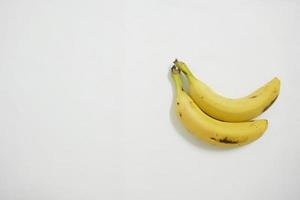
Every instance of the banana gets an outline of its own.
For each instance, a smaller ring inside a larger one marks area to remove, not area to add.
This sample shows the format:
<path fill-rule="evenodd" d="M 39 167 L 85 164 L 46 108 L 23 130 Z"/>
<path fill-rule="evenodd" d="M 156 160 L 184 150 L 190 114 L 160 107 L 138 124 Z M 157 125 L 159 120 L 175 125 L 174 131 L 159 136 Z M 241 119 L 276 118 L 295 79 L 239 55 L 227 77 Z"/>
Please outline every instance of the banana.
<path fill-rule="evenodd" d="M 188 80 L 189 84 L 189 94 L 198 106 L 207 114 L 214 118 L 222 121 L 233 122 L 238 122 L 247 121 L 252 119 L 256 117 L 268 109 L 274 102 L 277 98 L 279 94 L 280 90 L 280 80 L 276 77 L 249 95 L 242 98 L 233 99 L 224 97 L 220 95 L 215 92 L 208 86 L 204 83 L 196 78 L 189 69 L 185 63 L 175 60 L 174 62 L 175 66 L 181 70 L 186 76 Z"/>
<path fill-rule="evenodd" d="M 268 120 L 258 120 L 247 122 L 238 122 L 234 123 L 230 122 L 223 122 L 212 118 L 204 113 L 194 102 L 189 96 L 182 88 L 182 83 L 180 77 L 180 71 L 174 65 L 171 70 L 172 77 L 174 81 L 176 88 L 176 113 L 178 117 L 186 129 L 198 138 L 216 146 L 231 147 L 244 145 L 249 143 L 257 139 L 264 133 L 267 128 L 268 124 Z"/>

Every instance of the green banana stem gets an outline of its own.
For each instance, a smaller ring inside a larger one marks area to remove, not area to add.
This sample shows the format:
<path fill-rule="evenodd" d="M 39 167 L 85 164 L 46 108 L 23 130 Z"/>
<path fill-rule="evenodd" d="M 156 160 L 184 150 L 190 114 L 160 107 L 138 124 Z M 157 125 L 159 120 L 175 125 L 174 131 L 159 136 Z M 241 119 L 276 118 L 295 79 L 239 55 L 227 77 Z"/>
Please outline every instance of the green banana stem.
<path fill-rule="evenodd" d="M 180 94 L 178 93 L 182 92 L 182 82 L 180 76 L 180 70 L 174 65 L 171 69 L 171 73 L 173 80 L 175 84 L 177 94 Z"/>
<path fill-rule="evenodd" d="M 192 73 L 184 62 L 178 61 L 176 58 L 174 62 L 174 63 L 176 67 L 180 69 L 184 74 L 188 76 L 188 78 L 190 77 L 194 77 L 193 73 Z"/>

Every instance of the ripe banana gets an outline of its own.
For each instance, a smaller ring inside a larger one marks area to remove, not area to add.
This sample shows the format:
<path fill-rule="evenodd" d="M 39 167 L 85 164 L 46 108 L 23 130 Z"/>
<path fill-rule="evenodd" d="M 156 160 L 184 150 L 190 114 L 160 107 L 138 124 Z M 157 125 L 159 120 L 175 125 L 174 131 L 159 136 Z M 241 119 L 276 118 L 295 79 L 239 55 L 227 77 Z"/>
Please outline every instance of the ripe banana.
<path fill-rule="evenodd" d="M 219 146 L 231 147 L 244 145 L 249 143 L 259 138 L 263 134 L 266 129 L 268 125 L 268 120 L 258 120 L 247 122 L 238 122 L 236 123 L 219 121 L 210 117 L 203 112 L 186 93 L 182 88 L 182 83 L 179 75 L 180 71 L 174 65 L 171 70 L 172 77 L 174 81 L 176 88 L 176 112 L 178 117 L 181 121 L 186 129 L 194 135 L 199 138 L 211 144 Z"/>
<path fill-rule="evenodd" d="M 196 78 L 189 69 L 185 63 L 175 60 L 174 62 L 175 66 L 181 70 L 186 76 L 188 80 L 189 84 L 189 94 L 198 106 L 207 114 L 214 118 L 222 121 L 233 122 L 238 122 L 247 121 L 252 119 L 256 117 L 268 109 L 274 102 L 279 95 L 280 87 L 280 81 L 278 78 L 274 78 L 269 82 L 246 97 L 234 99 L 224 97 L 220 95 L 215 92 L 208 86 L 204 83 Z"/>

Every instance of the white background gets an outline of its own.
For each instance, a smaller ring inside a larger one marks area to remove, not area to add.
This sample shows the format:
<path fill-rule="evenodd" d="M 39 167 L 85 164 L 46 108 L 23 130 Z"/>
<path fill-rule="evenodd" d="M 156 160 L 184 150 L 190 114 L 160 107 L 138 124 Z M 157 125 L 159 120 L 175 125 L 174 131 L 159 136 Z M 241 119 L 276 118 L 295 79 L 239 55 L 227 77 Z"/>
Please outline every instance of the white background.
<path fill-rule="evenodd" d="M 208 1 L 191 0 L 181 1 L 140 1 L 136 0 L 122 1 L 68 1 L 0 0 L 0 200 L 67 200 L 96 199 L 161 200 L 204 199 L 208 200 L 227 199 L 235 200 L 272 199 L 300 200 L 300 138 L 299 125 L 300 121 L 299 94 L 300 78 L 299 60 L 300 50 L 300 2 L 296 0 Z M 259 118 L 269 118 L 269 128 L 263 137 L 248 146 L 230 150 L 216 149 L 194 139 L 182 127 L 172 110 L 174 89 L 168 73 L 175 57 L 185 61 L 197 76 L 224 96 L 235 97 L 244 96 L 276 76 L 282 80 L 281 94 L 275 104 Z"/>

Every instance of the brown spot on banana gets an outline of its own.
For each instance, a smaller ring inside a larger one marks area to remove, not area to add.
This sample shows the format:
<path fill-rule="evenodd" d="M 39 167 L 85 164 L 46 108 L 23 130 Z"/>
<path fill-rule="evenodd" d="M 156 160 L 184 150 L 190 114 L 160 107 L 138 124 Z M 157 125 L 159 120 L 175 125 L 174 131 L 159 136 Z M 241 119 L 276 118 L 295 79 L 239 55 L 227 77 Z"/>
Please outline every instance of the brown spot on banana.
<path fill-rule="evenodd" d="M 179 107 L 180 103 L 179 102 L 176 103 Z"/>
<path fill-rule="evenodd" d="M 182 118 L 182 114 L 183 113 L 179 112 L 179 117 Z"/>
<path fill-rule="evenodd" d="M 210 139 L 217 142 L 227 144 L 237 144 L 241 142 L 241 141 L 229 139 L 228 137 L 225 137 L 221 139 L 217 139 L 213 137 L 210 138 Z"/>
<path fill-rule="evenodd" d="M 249 98 L 256 98 L 258 96 L 256 95 L 252 96 Z"/>
<path fill-rule="evenodd" d="M 226 137 L 225 138 L 219 139 L 220 144 L 221 143 L 230 144 L 236 144 L 240 142 L 236 140 L 232 140 Z"/>

